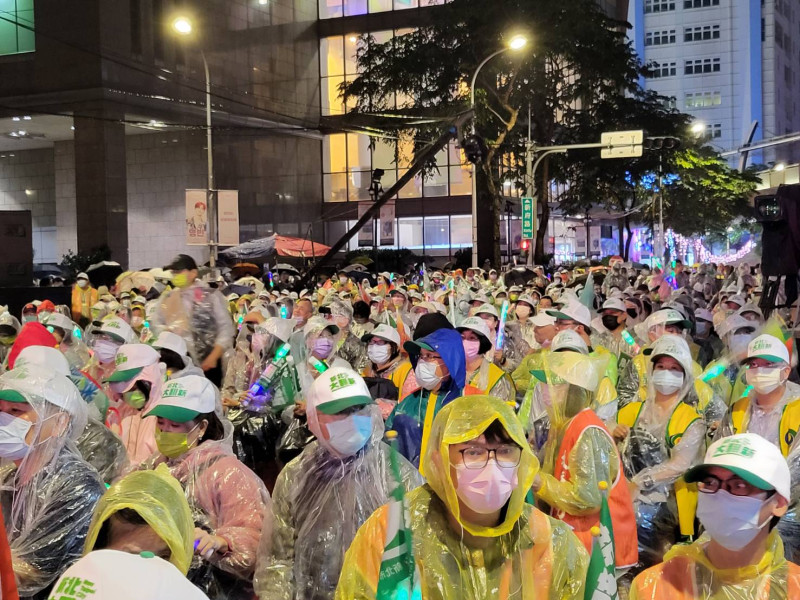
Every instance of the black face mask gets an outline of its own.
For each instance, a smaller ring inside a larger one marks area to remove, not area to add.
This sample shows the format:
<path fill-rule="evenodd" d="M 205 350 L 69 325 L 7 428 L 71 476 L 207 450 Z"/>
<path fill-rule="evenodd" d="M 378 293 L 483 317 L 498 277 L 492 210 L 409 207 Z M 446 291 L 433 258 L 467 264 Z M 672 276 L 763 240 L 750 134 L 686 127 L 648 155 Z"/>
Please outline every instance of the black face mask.
<path fill-rule="evenodd" d="M 638 317 L 636 310 L 631 308 L 628 308 L 626 311 L 629 316 L 634 319 Z"/>
<path fill-rule="evenodd" d="M 610 331 L 616 330 L 619 326 L 618 317 L 615 315 L 602 315 L 602 322 L 604 327 Z"/>

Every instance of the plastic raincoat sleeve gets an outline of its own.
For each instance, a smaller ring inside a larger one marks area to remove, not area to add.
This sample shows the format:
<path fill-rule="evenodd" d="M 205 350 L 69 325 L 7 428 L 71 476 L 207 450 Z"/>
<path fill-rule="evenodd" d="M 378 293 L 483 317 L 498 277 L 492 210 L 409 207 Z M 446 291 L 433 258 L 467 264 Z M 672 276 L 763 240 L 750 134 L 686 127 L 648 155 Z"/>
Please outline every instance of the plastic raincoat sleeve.
<path fill-rule="evenodd" d="M 610 484 L 616 480 L 619 474 L 619 455 L 609 436 L 599 429 L 592 427 L 583 432 L 569 456 L 570 481 L 559 481 L 549 474 L 541 472 L 542 486 L 536 495 L 554 508 L 576 516 L 588 515 L 599 511 L 602 500 L 602 494 L 598 486 L 600 481 L 605 481 Z"/>
<path fill-rule="evenodd" d="M 105 483 L 110 483 L 120 475 L 128 464 L 128 456 L 122 440 L 102 423 L 93 419 L 89 419 L 84 432 L 76 443 L 77 447 L 84 459 L 97 470 Z"/>
<path fill-rule="evenodd" d="M 644 481 L 652 477 L 653 486 L 673 483 L 679 478 L 692 466 L 699 460 L 704 444 L 706 430 L 705 425 L 702 421 L 696 420 L 686 431 L 683 436 L 672 449 L 668 460 L 658 465 L 643 469 L 630 480 L 641 489 L 645 488 Z"/>
<path fill-rule="evenodd" d="M 248 366 L 250 362 L 250 357 L 244 350 L 237 348 L 234 356 L 228 363 L 221 391 L 222 398 L 227 399 L 234 399 L 239 392 L 247 391 L 249 385 Z"/>
<path fill-rule="evenodd" d="M 16 493 L 15 502 L 26 502 L 21 511 L 22 522 L 14 522 L 9 531 L 13 565 L 21 597 L 33 596 L 48 586 L 73 562 L 80 558 L 94 507 L 105 489 L 96 472 L 70 450 L 64 448 L 60 457 L 41 472 L 37 490 L 30 490 L 24 484 Z"/>
<path fill-rule="evenodd" d="M 638 400 L 639 387 L 640 387 L 639 377 L 633 359 L 627 363 L 623 372 L 620 376 L 617 385 L 618 399 L 619 409 L 632 402 Z"/>
<path fill-rule="evenodd" d="M 489 395 L 499 398 L 504 401 L 509 402 L 516 402 L 516 389 L 510 376 L 506 373 L 493 387 L 489 392 Z"/>

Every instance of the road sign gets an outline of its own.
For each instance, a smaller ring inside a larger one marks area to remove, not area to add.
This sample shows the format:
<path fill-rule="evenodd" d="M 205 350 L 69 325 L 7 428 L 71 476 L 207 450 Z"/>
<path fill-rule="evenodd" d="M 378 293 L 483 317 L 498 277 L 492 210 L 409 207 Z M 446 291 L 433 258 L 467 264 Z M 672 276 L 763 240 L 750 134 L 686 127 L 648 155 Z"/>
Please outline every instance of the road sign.
<path fill-rule="evenodd" d="M 522 237 L 526 239 L 532 239 L 534 230 L 533 199 L 530 197 L 523 197 L 521 201 L 522 203 Z"/>
<path fill-rule="evenodd" d="M 601 133 L 601 143 L 604 147 L 601 150 L 601 158 L 605 159 L 618 158 L 637 157 L 642 156 L 644 134 L 643 130 L 634 130 L 632 131 L 607 132 Z"/>

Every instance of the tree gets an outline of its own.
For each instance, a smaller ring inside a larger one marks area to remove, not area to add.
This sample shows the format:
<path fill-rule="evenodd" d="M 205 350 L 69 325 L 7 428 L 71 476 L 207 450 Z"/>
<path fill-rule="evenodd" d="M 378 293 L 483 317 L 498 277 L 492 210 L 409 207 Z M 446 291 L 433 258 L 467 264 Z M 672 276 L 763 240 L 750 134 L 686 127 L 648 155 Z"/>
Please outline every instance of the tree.
<path fill-rule="evenodd" d="M 646 73 L 624 35 L 625 25 L 608 17 L 594 0 L 456 0 L 432 12 L 432 23 L 379 45 L 371 36 L 363 36 L 356 58 L 361 76 L 340 87 L 347 103 L 354 106 L 353 113 L 434 117 L 445 120 L 469 107 L 469 82 L 482 60 L 502 47 L 512 34 L 523 30 L 531 40 L 532 50 L 516 54 L 507 52 L 493 59 L 482 68 L 477 81 L 475 130 L 488 143 L 488 154 L 478 172 L 479 203 L 488 205 L 492 226 L 492 248 L 488 256 L 494 265 L 500 264 L 499 217 L 503 207 L 502 180 L 509 179 L 523 186 L 527 128 L 518 126 L 531 107 L 532 140 L 539 146 L 595 140 L 598 129 L 605 129 L 604 115 L 609 104 L 656 102 L 654 95 L 645 98 L 637 80 Z M 537 190 L 547 190 L 550 179 L 565 180 L 576 173 L 571 157 L 546 162 L 538 175 Z M 413 141 L 415 152 L 422 148 L 441 122 L 429 123 L 410 128 L 404 120 L 394 129 Z M 550 209 L 546 194 L 538 195 L 541 212 L 535 249 L 537 261 L 542 261 Z"/>

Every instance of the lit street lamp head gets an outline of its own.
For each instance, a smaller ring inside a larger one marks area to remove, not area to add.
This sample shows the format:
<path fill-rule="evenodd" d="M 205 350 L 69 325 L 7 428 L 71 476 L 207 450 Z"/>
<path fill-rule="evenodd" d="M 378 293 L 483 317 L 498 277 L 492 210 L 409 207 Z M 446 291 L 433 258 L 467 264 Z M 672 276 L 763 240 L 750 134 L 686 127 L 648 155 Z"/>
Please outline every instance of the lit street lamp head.
<path fill-rule="evenodd" d="M 509 40 L 508 45 L 509 49 L 514 50 L 519 50 L 523 48 L 527 45 L 528 41 L 526 37 L 522 35 L 516 35 Z"/>
<path fill-rule="evenodd" d="M 704 123 L 700 122 L 697 122 L 692 125 L 691 130 L 695 135 L 699 135 L 703 133 L 706 129 Z"/>
<path fill-rule="evenodd" d="M 172 23 L 172 27 L 174 31 L 181 35 L 188 35 L 192 33 L 193 29 L 192 23 L 187 17 L 181 16 L 174 19 Z"/>

